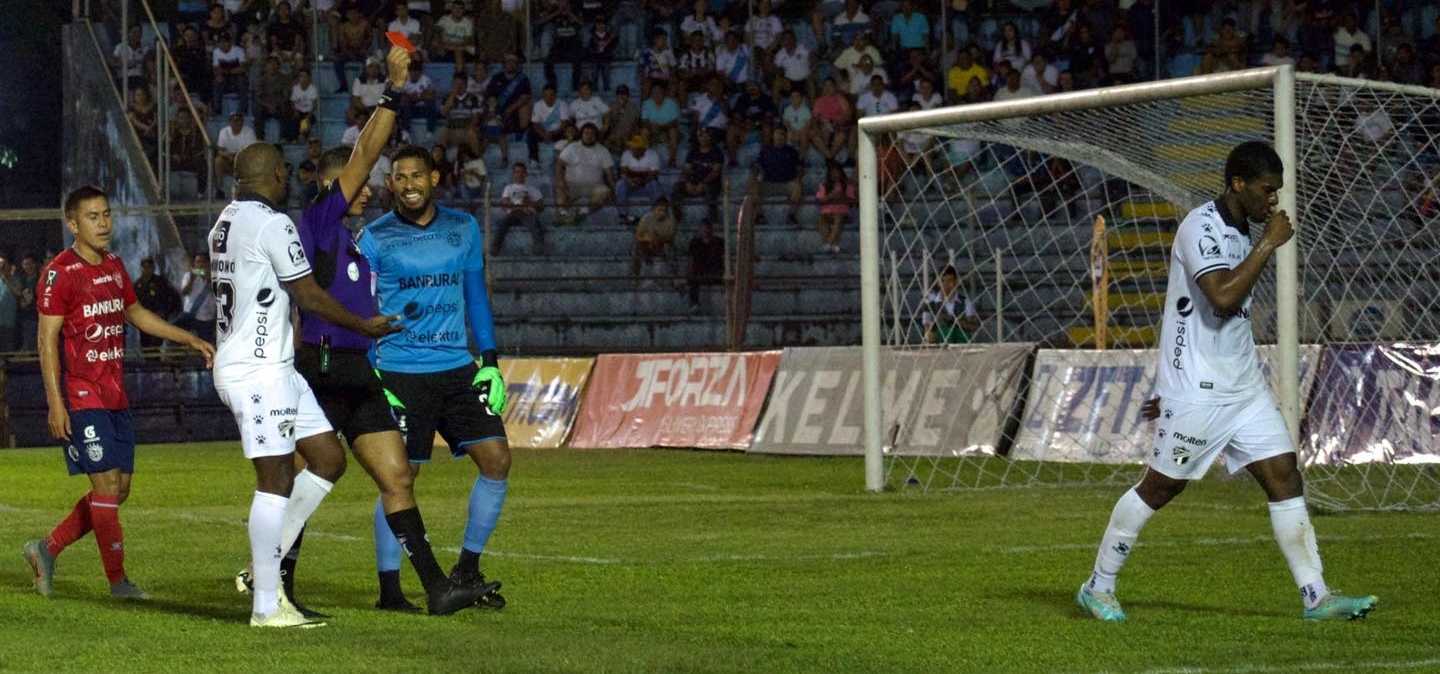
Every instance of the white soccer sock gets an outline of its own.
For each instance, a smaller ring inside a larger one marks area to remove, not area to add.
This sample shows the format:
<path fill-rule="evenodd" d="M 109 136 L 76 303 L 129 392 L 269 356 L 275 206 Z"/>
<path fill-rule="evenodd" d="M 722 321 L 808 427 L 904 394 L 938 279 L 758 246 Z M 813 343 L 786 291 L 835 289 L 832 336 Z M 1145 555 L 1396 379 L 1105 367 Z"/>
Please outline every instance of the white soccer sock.
<path fill-rule="evenodd" d="M 280 495 L 256 491 L 253 497 L 248 526 L 252 554 L 253 612 L 262 615 L 269 615 L 278 609 L 278 594 L 280 583 L 280 564 L 283 554 L 280 547 L 281 530 L 289 499 Z"/>
<path fill-rule="evenodd" d="M 1116 578 L 1143 526 L 1156 511 L 1148 506 L 1133 487 L 1119 499 L 1114 507 L 1110 520 L 1101 542 L 1092 575 L 1086 585 L 1092 592 L 1111 593 L 1115 591 Z"/>
<path fill-rule="evenodd" d="M 333 488 L 334 484 L 305 469 L 295 476 L 290 496 L 289 506 L 285 514 L 280 543 L 282 551 L 288 553 L 309 518 Z"/>
<path fill-rule="evenodd" d="M 1323 571 L 1315 534 L 1309 518 L 1305 500 L 1302 496 L 1282 501 L 1269 503 L 1273 532 L 1297 585 L 1306 608 L 1314 608 L 1328 593 L 1323 577 Z"/>

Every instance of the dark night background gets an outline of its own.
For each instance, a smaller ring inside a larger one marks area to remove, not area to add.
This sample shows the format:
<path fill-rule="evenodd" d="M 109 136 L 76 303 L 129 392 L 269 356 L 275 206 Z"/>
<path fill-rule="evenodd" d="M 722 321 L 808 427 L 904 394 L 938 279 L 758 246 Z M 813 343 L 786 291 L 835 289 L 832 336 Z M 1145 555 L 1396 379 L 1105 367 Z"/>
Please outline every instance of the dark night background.
<path fill-rule="evenodd" d="M 0 208 L 57 207 L 63 139 L 60 122 L 62 107 L 61 25 L 69 19 L 70 3 L 57 0 L 6 0 L 4 11 L 7 20 L 0 20 L 0 53 L 7 56 L 6 83 L 0 90 L 0 148 L 7 148 L 15 153 L 14 164 L 7 168 L 0 162 Z"/>

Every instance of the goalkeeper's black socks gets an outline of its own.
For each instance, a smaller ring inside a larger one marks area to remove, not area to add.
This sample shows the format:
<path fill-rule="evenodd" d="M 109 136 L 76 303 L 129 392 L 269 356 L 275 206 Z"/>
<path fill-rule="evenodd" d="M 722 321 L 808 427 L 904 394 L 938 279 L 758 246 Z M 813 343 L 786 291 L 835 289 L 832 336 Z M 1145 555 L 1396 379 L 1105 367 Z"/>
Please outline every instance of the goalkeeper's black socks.
<path fill-rule="evenodd" d="M 432 594 L 443 589 L 446 577 L 435 558 L 418 508 L 412 508 L 385 515 L 386 521 L 420 579 L 427 594 Z M 400 596 L 398 572 L 393 572 L 395 596 Z M 381 572 L 382 601 L 386 596 L 385 573 Z"/>
<path fill-rule="evenodd" d="M 473 552 L 462 547 L 458 560 L 452 571 L 452 575 L 456 576 L 471 577 L 478 576 L 480 573 L 479 568 L 480 552 Z"/>

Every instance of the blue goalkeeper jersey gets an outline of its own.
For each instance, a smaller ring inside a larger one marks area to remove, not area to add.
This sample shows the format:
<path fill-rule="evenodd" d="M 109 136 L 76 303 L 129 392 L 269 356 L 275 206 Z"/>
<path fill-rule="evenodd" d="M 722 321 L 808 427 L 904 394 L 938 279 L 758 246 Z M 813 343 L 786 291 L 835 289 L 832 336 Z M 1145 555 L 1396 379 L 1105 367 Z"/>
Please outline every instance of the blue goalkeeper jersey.
<path fill-rule="evenodd" d="M 380 370 L 407 373 L 427 373 L 452 369 L 474 362 L 467 337 L 467 313 L 479 351 L 495 350 L 493 320 L 483 282 L 483 239 L 476 219 L 465 212 L 437 205 L 436 215 L 428 225 L 421 226 L 392 211 L 367 225 L 357 245 L 375 273 L 375 289 L 379 310 L 383 315 L 399 316 L 403 330 L 377 340 L 370 349 L 370 362 Z M 472 285 L 467 307 L 466 282 Z"/>

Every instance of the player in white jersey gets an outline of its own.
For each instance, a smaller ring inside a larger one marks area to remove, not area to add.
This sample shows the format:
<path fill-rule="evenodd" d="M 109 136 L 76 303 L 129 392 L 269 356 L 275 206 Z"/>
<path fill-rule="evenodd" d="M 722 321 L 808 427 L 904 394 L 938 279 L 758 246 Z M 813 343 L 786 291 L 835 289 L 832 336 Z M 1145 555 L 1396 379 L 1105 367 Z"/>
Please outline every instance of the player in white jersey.
<path fill-rule="evenodd" d="M 1362 618 L 1379 603 L 1375 596 L 1350 597 L 1327 591 L 1315 535 L 1308 516 L 1295 450 L 1278 408 L 1262 376 L 1249 319 L 1252 290 L 1272 254 L 1294 235 L 1288 214 L 1276 208 L 1284 168 L 1278 155 L 1264 142 L 1246 142 L 1234 148 L 1225 162 L 1225 193 L 1190 212 L 1178 227 L 1173 245 L 1160 346 L 1158 431 L 1150 463 L 1142 480 L 1118 500 L 1101 542 L 1092 575 L 1076 594 L 1077 605 L 1100 620 L 1124 620 L 1126 616 L 1115 595 L 1115 581 L 1144 524 L 1159 509 L 1182 492 L 1189 480 L 1202 478 L 1216 458 L 1222 456 L 1232 474 L 1244 466 L 1266 491 L 1274 534 L 1300 591 L 1306 620 Z M 1252 247 L 1250 226 L 1264 222 L 1264 230 Z"/>
<path fill-rule="evenodd" d="M 242 150 L 235 162 L 239 196 L 223 211 L 209 235 L 213 288 L 217 303 L 218 346 L 214 366 L 214 384 L 218 395 L 235 416 L 245 457 L 254 463 L 257 485 L 249 516 L 254 592 L 251 626 L 265 627 L 319 627 L 282 599 L 279 592 L 281 556 L 333 484 L 306 470 L 296 476 L 293 455 L 297 448 L 309 463 L 339 460 L 343 472 L 344 452 L 305 380 L 296 372 L 290 311 L 291 297 L 299 307 L 337 325 L 377 338 L 399 329 L 385 316 L 359 319 L 316 284 L 292 220 L 274 205 L 286 195 L 286 173 L 282 156 L 275 146 L 261 143 Z"/>

